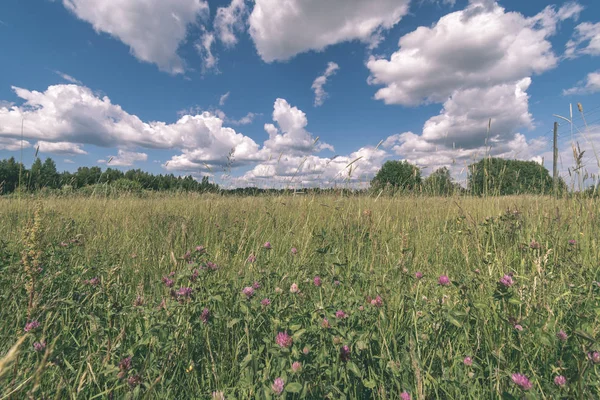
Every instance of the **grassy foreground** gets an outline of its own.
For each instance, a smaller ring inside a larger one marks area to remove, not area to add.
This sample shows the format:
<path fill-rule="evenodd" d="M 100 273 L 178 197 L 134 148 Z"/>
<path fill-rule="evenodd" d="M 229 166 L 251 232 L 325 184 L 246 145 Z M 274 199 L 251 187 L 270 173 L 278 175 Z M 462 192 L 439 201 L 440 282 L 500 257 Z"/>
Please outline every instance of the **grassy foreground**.
<path fill-rule="evenodd" d="M 276 197 L 272 198 L 179 197 L 100 199 L 0 199 L 0 398 L 166 398 L 246 398 L 371 399 L 600 398 L 600 212 L 600 203 L 593 200 L 554 200 L 548 197 L 458 198 Z"/>

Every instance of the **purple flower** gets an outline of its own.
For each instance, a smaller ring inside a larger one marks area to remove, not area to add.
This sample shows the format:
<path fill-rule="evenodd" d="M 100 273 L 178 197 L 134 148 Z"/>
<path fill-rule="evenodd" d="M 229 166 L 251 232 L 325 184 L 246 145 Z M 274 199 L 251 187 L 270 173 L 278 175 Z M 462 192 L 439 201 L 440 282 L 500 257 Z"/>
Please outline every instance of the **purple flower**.
<path fill-rule="evenodd" d="M 177 272 L 174 271 L 170 272 L 168 276 L 171 277 L 173 277 L 177 274 L 175 273 Z"/>
<path fill-rule="evenodd" d="M 363 307 L 362 305 L 358 307 L 359 311 L 364 311 L 364 305 Z"/>
<path fill-rule="evenodd" d="M 402 392 L 400 396 L 401 400 L 411 400 L 411 397 L 409 393 L 405 391 L 403 392 Z"/>
<path fill-rule="evenodd" d="M 477 274 L 480 274 L 481 270 L 480 272 L 480 269 L 476 269 L 473 271 Z"/>
<path fill-rule="evenodd" d="M 133 303 L 134 307 L 139 307 L 143 305 L 144 303 L 144 301 L 142 297 L 138 295 Z"/>
<path fill-rule="evenodd" d="M 567 381 L 565 377 L 561 375 L 559 375 L 554 378 L 554 383 L 558 386 L 562 386 L 566 385 Z"/>
<path fill-rule="evenodd" d="M 174 283 L 174 281 L 168 277 L 167 278 L 166 276 L 162 278 L 162 282 L 164 283 L 166 287 L 173 287 Z"/>
<path fill-rule="evenodd" d="M 261 301 L 261 305 L 267 307 L 265 306 L 269 306 L 271 304 L 271 300 L 269 298 L 265 298 Z"/>
<path fill-rule="evenodd" d="M 319 287 L 323 284 L 322 283 L 320 276 L 315 276 L 313 280 L 314 285 L 318 287 Z"/>
<path fill-rule="evenodd" d="M 28 332 L 37 328 L 41 325 L 39 323 L 37 320 L 33 320 L 25 325 L 24 331 L 27 332 Z"/>
<path fill-rule="evenodd" d="M 292 365 L 292 369 L 294 373 L 295 373 L 299 372 L 302 368 L 302 364 L 301 363 L 296 361 Z"/>
<path fill-rule="evenodd" d="M 254 263 L 256 260 L 256 256 L 254 254 L 250 254 L 247 259 L 247 262 L 252 263 Z"/>
<path fill-rule="evenodd" d="M 470 356 L 466 356 L 468 357 L 465 357 L 463 361 L 464 365 L 469 366 L 471 366 L 473 362 L 471 357 Z"/>
<path fill-rule="evenodd" d="M 295 247 L 292 247 L 291 252 L 292 255 L 296 255 L 298 251 Z"/>
<path fill-rule="evenodd" d="M 218 265 L 212 262 L 208 261 L 207 263 L 206 261 L 206 268 L 207 268 L 212 271 L 214 271 L 218 269 L 219 267 Z"/>
<path fill-rule="evenodd" d="M 119 363 L 119 369 L 122 371 L 127 371 L 131 368 L 132 364 L 132 358 L 130 357 L 124 357 Z"/>
<path fill-rule="evenodd" d="M 274 393 L 279 396 L 283 392 L 284 388 L 285 382 L 282 378 L 279 377 L 274 380 L 274 382 L 271 387 Z"/>
<path fill-rule="evenodd" d="M 200 245 L 195 248 L 196 252 L 200 253 L 201 254 L 205 253 L 206 251 L 205 247 L 201 245 Z"/>
<path fill-rule="evenodd" d="M 541 244 L 534 240 L 533 239 L 529 245 L 530 248 L 536 250 L 541 248 Z"/>
<path fill-rule="evenodd" d="M 305 346 L 303 349 L 303 354 L 308 355 L 310 351 L 309 347 Z"/>
<path fill-rule="evenodd" d="M 347 317 L 347 315 L 344 311 L 340 310 L 338 310 L 335 314 L 336 318 L 341 319 L 343 319 Z"/>
<path fill-rule="evenodd" d="M 94 277 L 94 278 L 88 280 L 84 280 L 84 284 L 90 285 L 93 286 L 97 286 L 100 282 L 99 278 L 98 277 Z"/>
<path fill-rule="evenodd" d="M 334 283 L 335 286 L 340 286 L 340 284 L 341 284 L 339 280 L 335 280 Z"/>
<path fill-rule="evenodd" d="M 438 280 L 439 285 L 444 286 L 446 286 L 450 284 L 450 280 L 448 276 L 444 275 L 441 275 Z"/>
<path fill-rule="evenodd" d="M 507 288 L 511 287 L 514 283 L 512 276 L 508 275 L 504 275 L 499 281 L 500 284 Z"/>
<path fill-rule="evenodd" d="M 324 318 L 321 324 L 322 327 L 326 329 L 330 327 L 329 321 L 325 318 Z"/>
<path fill-rule="evenodd" d="M 133 388 L 139 385 L 142 381 L 141 377 L 138 375 L 134 375 L 128 378 L 128 383 L 131 388 Z"/>
<path fill-rule="evenodd" d="M 565 342 L 567 341 L 568 337 L 568 335 L 562 330 L 560 330 L 556 335 L 556 336 L 560 341 Z"/>
<path fill-rule="evenodd" d="M 182 297 L 190 297 L 193 291 L 193 289 L 189 287 L 181 287 L 177 292 L 177 296 Z"/>
<path fill-rule="evenodd" d="M 588 355 L 588 359 L 594 363 L 595 364 L 599 364 L 600 362 L 600 352 L 596 351 L 592 352 L 589 352 Z"/>
<path fill-rule="evenodd" d="M 572 246 L 575 246 L 576 244 L 576 240 L 572 239 L 568 241 L 568 244 Z"/>
<path fill-rule="evenodd" d="M 514 324 L 514 328 L 518 331 L 522 331 L 523 329 L 523 328 L 520 324 L 516 324 L 515 326 Z"/>
<path fill-rule="evenodd" d="M 341 347 L 340 352 L 340 359 L 345 362 L 349 360 L 350 358 L 351 352 L 349 346 L 345 345 Z"/>
<path fill-rule="evenodd" d="M 35 342 L 33 345 L 33 347 L 36 352 L 40 352 L 44 350 L 46 347 L 46 342 L 42 341 L 40 342 Z"/>
<path fill-rule="evenodd" d="M 415 274 L 415 278 L 420 280 L 421 279 L 423 278 L 423 273 L 418 271 Z"/>
<path fill-rule="evenodd" d="M 293 342 L 293 340 L 291 336 L 286 333 L 288 332 L 279 332 L 276 337 L 276 342 L 279 346 L 283 348 L 287 348 L 291 346 Z"/>
<path fill-rule="evenodd" d="M 264 248 L 268 250 L 272 249 L 271 243 L 267 241 L 263 246 Z"/>
<path fill-rule="evenodd" d="M 188 249 L 188 252 L 187 250 L 183 257 L 185 261 L 186 260 L 190 260 L 191 258 L 191 253 Z"/>
<path fill-rule="evenodd" d="M 67 243 L 63 241 L 63 242 L 60 243 L 60 246 L 63 247 L 67 247 L 68 245 L 68 243 Z"/>
<path fill-rule="evenodd" d="M 243 294 L 246 295 L 247 299 L 250 299 L 254 294 L 254 289 L 251 287 L 245 287 L 242 291 Z"/>
<path fill-rule="evenodd" d="M 383 306 L 383 302 L 382 298 L 378 295 L 377 294 L 376 298 L 371 300 L 371 305 L 376 306 L 374 307 L 379 307 Z"/>
<path fill-rule="evenodd" d="M 199 275 L 199 271 L 198 269 L 194 269 L 192 274 L 190 278 L 190 281 L 195 282 L 197 279 Z"/>
<path fill-rule="evenodd" d="M 298 293 L 299 291 L 298 285 L 295 283 L 293 283 L 290 287 L 290 292 L 293 293 Z"/>
<path fill-rule="evenodd" d="M 206 324 L 209 322 L 210 314 L 210 312 L 208 308 L 204 308 L 202 312 L 200 317 L 203 323 Z"/>
<path fill-rule="evenodd" d="M 512 375 L 512 381 L 523 390 L 528 390 L 532 388 L 532 384 L 529 380 L 525 375 L 518 373 L 516 373 Z"/>
<path fill-rule="evenodd" d="M 261 284 L 259 282 L 255 281 L 252 286 L 255 290 L 257 290 L 261 288 Z"/>

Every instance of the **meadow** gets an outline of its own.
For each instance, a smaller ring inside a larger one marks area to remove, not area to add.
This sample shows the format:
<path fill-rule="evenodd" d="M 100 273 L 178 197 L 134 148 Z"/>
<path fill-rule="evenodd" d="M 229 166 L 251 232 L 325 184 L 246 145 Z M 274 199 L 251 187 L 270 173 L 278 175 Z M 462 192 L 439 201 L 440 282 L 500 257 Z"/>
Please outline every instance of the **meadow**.
<path fill-rule="evenodd" d="M 437 399 L 600 398 L 600 203 L 593 199 L 555 199 L 546 196 L 476 197 L 297 196 L 223 197 L 212 195 L 157 196 L 122 198 L 0 198 L 0 399 L 98 399 L 102 398 L 197 399 Z"/>

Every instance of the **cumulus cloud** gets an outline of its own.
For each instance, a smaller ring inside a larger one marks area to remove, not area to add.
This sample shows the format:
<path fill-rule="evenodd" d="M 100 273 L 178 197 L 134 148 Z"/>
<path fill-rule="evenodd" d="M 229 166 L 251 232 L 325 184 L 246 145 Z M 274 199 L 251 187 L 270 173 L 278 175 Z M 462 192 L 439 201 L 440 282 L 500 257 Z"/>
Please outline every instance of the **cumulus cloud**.
<path fill-rule="evenodd" d="M 577 85 L 569 89 L 564 90 L 563 93 L 564 95 L 583 94 L 590 94 L 600 92 L 600 70 L 588 74 L 584 82 L 581 82 Z"/>
<path fill-rule="evenodd" d="M 43 153 L 50 153 L 64 155 L 84 155 L 89 154 L 77 144 L 68 142 L 56 142 L 38 141 L 35 147 L 39 148 L 39 151 Z"/>
<path fill-rule="evenodd" d="M 368 83 L 385 86 L 376 92 L 375 98 L 383 101 L 387 104 L 418 105 L 423 103 L 442 102 L 456 90 L 492 86 L 516 81 L 526 77 L 546 71 L 556 66 L 557 59 L 547 38 L 555 33 L 557 23 L 562 19 L 577 15 L 570 3 L 557 11 L 551 5 L 535 16 L 528 18 L 516 12 L 507 12 L 494 1 L 472 0 L 466 9 L 445 15 L 431 27 L 420 27 L 399 39 L 399 50 L 392 54 L 391 59 L 371 57 L 366 64 L 371 74 Z"/>
<path fill-rule="evenodd" d="M 197 19 L 208 14 L 208 2 L 203 0 L 63 0 L 64 6 L 80 19 L 90 23 L 97 32 L 104 32 L 116 38 L 129 47 L 132 54 L 138 59 L 142 61 L 156 64 L 161 70 L 174 74 L 184 73 L 184 61 L 176 54 L 180 44 L 186 37 L 188 26 L 196 23 Z"/>
<path fill-rule="evenodd" d="M 132 166 L 136 162 L 143 161 L 147 161 L 148 157 L 146 153 L 126 151 L 119 148 L 117 156 L 109 156 L 109 161 L 103 160 L 98 160 L 98 163 L 108 163 L 112 166 Z"/>
<path fill-rule="evenodd" d="M 321 106 L 328 95 L 323 87 L 327 82 L 328 78 L 335 74 L 339 69 L 339 65 L 334 62 L 329 62 L 325 71 L 323 74 L 315 79 L 312 85 L 312 88 L 315 94 L 315 98 L 314 103 L 315 106 Z"/>
<path fill-rule="evenodd" d="M 399 22 L 402 17 L 408 13 L 410 0 L 285 0 L 256 0 L 248 21 L 250 34 L 262 59 L 267 62 L 287 60 L 297 54 L 312 50 L 319 51 L 330 45 L 352 40 L 359 40 L 368 44 L 378 37 L 378 33 L 382 30 L 391 28 Z"/>
<path fill-rule="evenodd" d="M 22 148 L 26 148 L 31 147 L 31 144 L 27 141 L 23 140 L 23 141 L 16 139 L 13 138 L 3 137 L 0 134 L 0 150 L 15 151 L 19 150 Z"/>
<path fill-rule="evenodd" d="M 585 22 L 576 26 L 573 38 L 567 42 L 566 46 L 565 57 L 572 58 L 582 55 L 590 55 L 595 56 L 600 55 L 600 22 L 595 24 L 587 22 Z"/>
<path fill-rule="evenodd" d="M 235 34 L 236 31 L 241 31 L 244 27 L 244 18 L 247 14 L 247 10 L 245 0 L 232 0 L 228 7 L 222 7 L 218 8 L 213 24 L 218 36 L 219 40 L 227 46 L 234 46 L 238 40 Z"/>

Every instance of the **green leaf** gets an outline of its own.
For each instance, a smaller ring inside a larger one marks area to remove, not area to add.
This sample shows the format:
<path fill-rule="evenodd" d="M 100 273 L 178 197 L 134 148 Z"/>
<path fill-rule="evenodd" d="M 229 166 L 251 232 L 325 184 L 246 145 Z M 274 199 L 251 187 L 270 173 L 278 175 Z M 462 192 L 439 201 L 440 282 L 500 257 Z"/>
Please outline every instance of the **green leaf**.
<path fill-rule="evenodd" d="M 306 329 L 301 329 L 299 330 L 293 334 L 293 338 L 294 340 L 298 340 L 306 331 Z"/>
<path fill-rule="evenodd" d="M 303 387 L 302 384 L 298 383 L 290 383 L 285 387 L 285 391 L 291 393 L 297 393 L 301 391 Z"/>
<path fill-rule="evenodd" d="M 237 324 L 240 320 L 241 319 L 234 319 L 232 320 L 227 323 L 227 327 L 230 328 L 231 328 Z"/>
<path fill-rule="evenodd" d="M 578 330 L 574 332 L 576 335 L 582 338 L 595 343 L 596 341 L 597 340 L 590 335 L 585 332 L 581 331 L 582 330 Z"/>
<path fill-rule="evenodd" d="M 347 364 L 347 368 L 355 374 L 356 376 L 361 377 L 362 377 L 362 374 L 360 370 L 357 366 L 356 364 L 355 364 L 351 361 L 350 360 Z"/>
<path fill-rule="evenodd" d="M 363 380 L 363 385 L 367 388 L 372 389 L 376 387 L 376 383 L 374 381 L 370 380 Z"/>
<path fill-rule="evenodd" d="M 447 316 L 447 320 L 454 325 L 459 328 L 463 327 L 462 326 L 462 323 L 460 322 L 452 316 L 448 314 Z"/>
<path fill-rule="evenodd" d="M 253 357 L 252 353 L 250 353 L 243 359 L 240 365 L 240 366 L 242 369 L 246 367 L 249 364 Z"/>
<path fill-rule="evenodd" d="M 301 327 L 301 325 L 299 324 L 295 324 L 297 325 L 292 325 L 290 328 L 290 330 L 294 332 L 300 329 Z"/>

